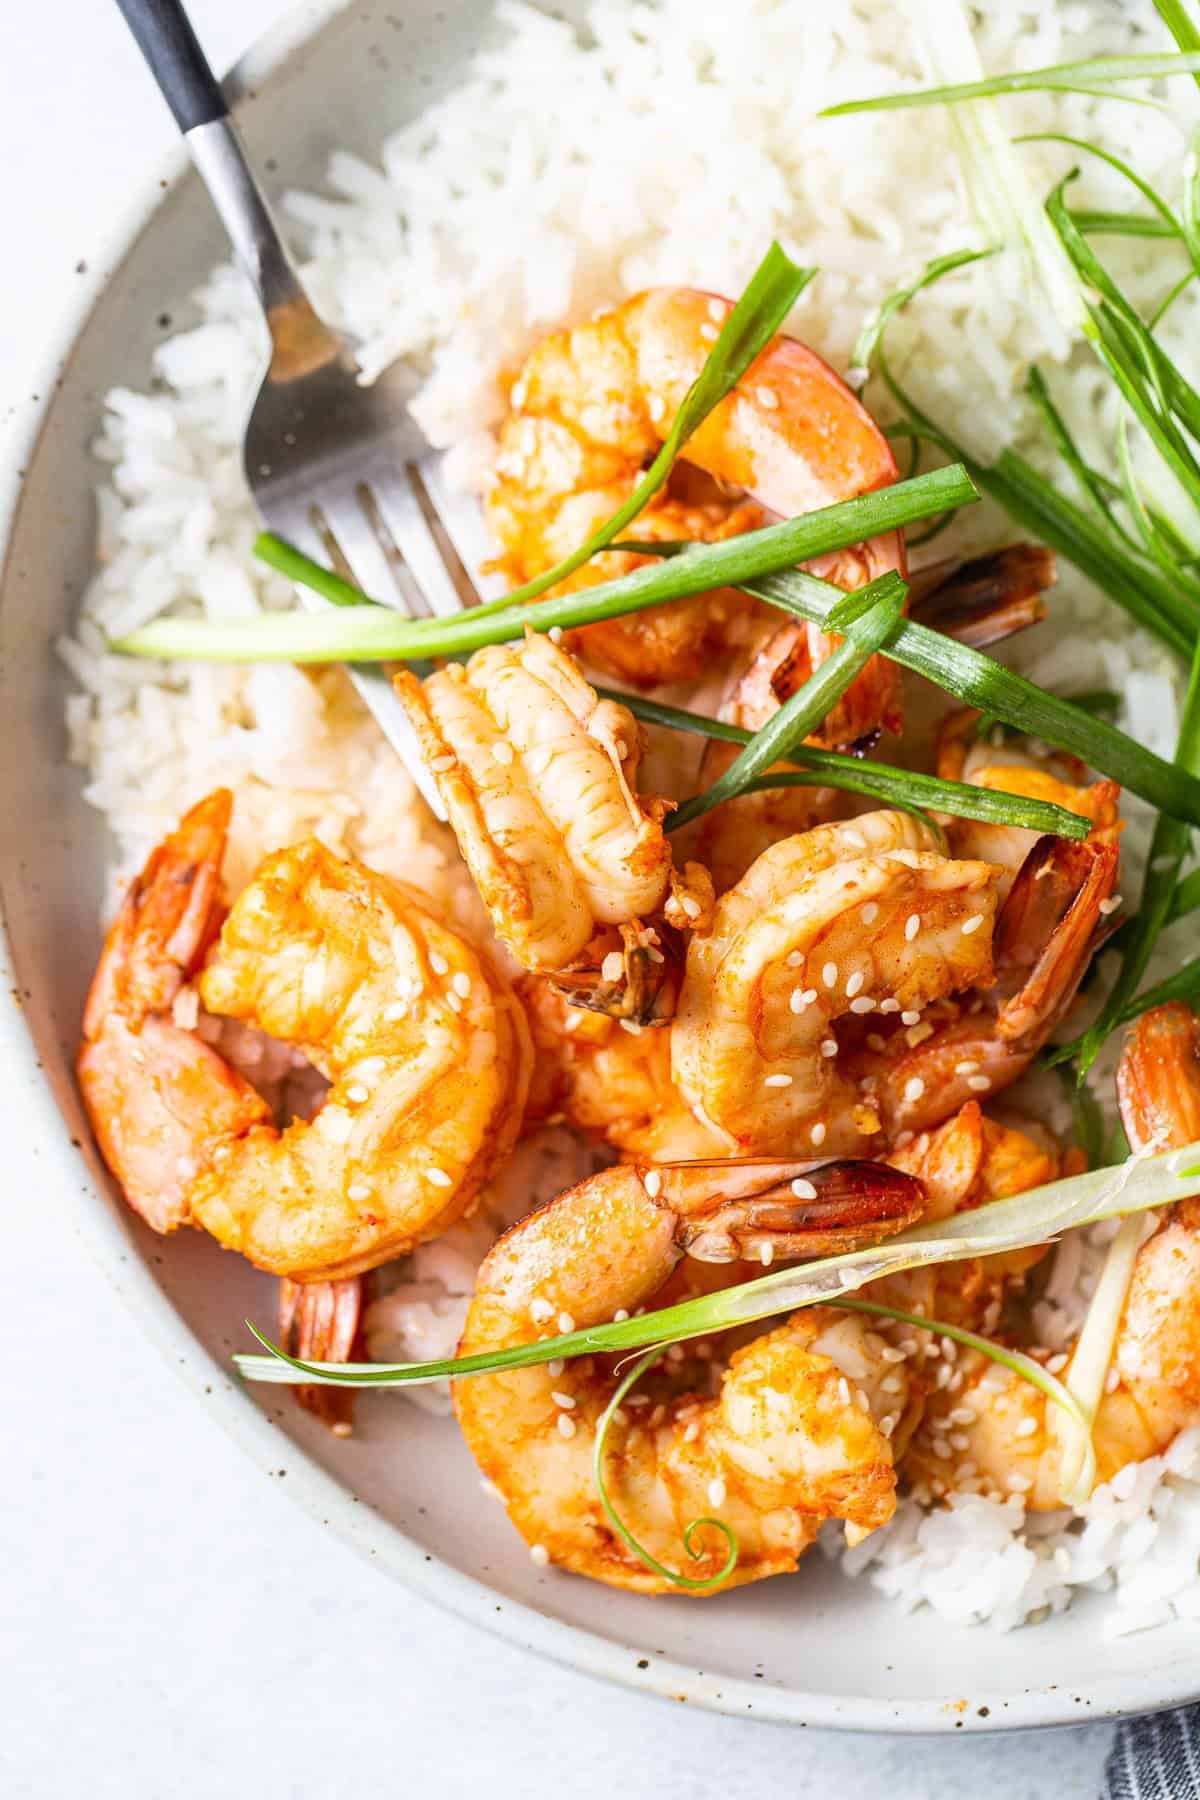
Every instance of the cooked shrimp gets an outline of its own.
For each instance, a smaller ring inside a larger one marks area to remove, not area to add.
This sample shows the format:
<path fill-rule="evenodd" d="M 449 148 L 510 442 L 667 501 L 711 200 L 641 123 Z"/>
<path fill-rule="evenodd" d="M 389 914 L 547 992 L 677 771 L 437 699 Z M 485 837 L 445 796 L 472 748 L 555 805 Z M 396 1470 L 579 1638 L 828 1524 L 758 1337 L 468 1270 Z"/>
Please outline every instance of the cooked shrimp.
<path fill-rule="evenodd" d="M 1094 821 L 1086 842 L 1041 836 L 1018 828 L 954 820 L 948 833 L 955 855 L 980 857 L 994 867 L 1001 901 L 993 940 L 994 983 L 985 990 L 937 1002 L 924 1017 L 889 1031 L 885 1025 L 865 1033 L 860 1051 L 850 1059 L 858 1078 L 872 1093 L 892 1137 L 936 1125 L 973 1095 L 998 1094 L 1022 1075 L 1070 1008 L 1092 957 L 1115 924 L 1119 862 L 1118 787 L 1109 781 L 1083 787 L 1025 763 L 975 765 L 968 754 L 959 768 L 970 779 L 1052 800 Z"/>
<path fill-rule="evenodd" d="M 736 1532 L 740 1556 L 724 1587 L 792 1569 L 826 1517 L 844 1518 L 861 1536 L 892 1516 L 895 1484 L 890 1437 L 906 1409 L 881 1340 L 852 1320 L 814 1308 L 732 1352 L 715 1395 L 707 1384 L 711 1363 L 686 1350 L 613 1418 L 605 1467 L 612 1501 L 637 1540 L 669 1568 L 681 1565 L 683 1531 L 696 1517 L 717 1515 Z M 553 1329 L 585 1328 L 654 1301 L 683 1255 L 723 1261 L 753 1254 L 810 1254 L 895 1231 L 921 1208 L 919 1183 L 877 1165 L 729 1163 L 618 1167 L 591 1178 L 527 1217 L 496 1244 L 481 1267 L 460 1350 L 473 1355 L 536 1340 Z M 455 1407 L 468 1445 L 537 1558 L 645 1594 L 672 1590 L 622 1546 L 605 1517 L 591 1476 L 595 1432 L 617 1381 L 607 1362 L 592 1358 L 459 1380 L 455 1385 Z M 727 1546 L 714 1532 L 690 1573 L 703 1578 L 721 1569 Z"/>
<path fill-rule="evenodd" d="M 882 810 L 816 829 L 773 846 L 717 904 L 711 932 L 693 935 L 672 1040 L 674 1078 L 698 1114 L 744 1152 L 781 1153 L 805 1143 L 843 1153 L 863 1152 L 883 1129 L 879 1112 L 841 1069 L 834 1023 L 877 1013 L 905 1013 L 990 979 L 996 872 L 982 862 L 954 861 L 937 853 L 932 832 L 907 814 Z"/>
<path fill-rule="evenodd" d="M 310 842 L 269 855 L 231 910 L 201 971 L 212 935 L 231 796 L 219 791 L 192 810 L 135 881 L 105 945 L 87 1005 L 78 1070 L 83 1094 L 102 1152 L 131 1205 L 160 1232 L 195 1223 L 264 1269 L 304 1281 L 350 1277 L 427 1240 L 466 1213 L 516 1137 L 529 1076 L 530 1049 L 524 1014 L 482 955 L 431 916 L 408 889 Z M 244 1020 L 301 1049 L 332 1085 L 316 1117 L 276 1129 L 264 1099 L 183 1021 L 180 1000 L 191 977 L 208 1012 Z"/>
<path fill-rule="evenodd" d="M 560 561 L 629 496 L 646 462 L 654 456 L 731 310 L 729 301 L 690 289 L 662 288 L 641 293 L 588 323 L 548 338 L 531 354 L 511 392 L 512 412 L 501 430 L 495 482 L 486 500 L 487 518 L 514 579 L 523 580 Z M 697 468 L 725 488 L 739 490 L 785 518 L 877 489 L 897 479 L 889 443 L 852 393 L 820 359 L 794 339 L 776 337 L 688 442 L 682 482 Z M 703 597 L 683 615 L 674 607 L 618 619 L 580 634 L 588 656 L 643 684 L 694 679 L 711 667 L 714 631 L 723 643 L 739 618 L 725 594 Z M 730 509 L 717 488 L 709 499 L 660 497 L 635 522 L 638 538 L 727 536 L 759 522 L 756 509 Z M 901 536 L 893 533 L 813 566 L 848 588 L 904 564 Z M 898 722 L 899 689 L 893 667 L 876 657 L 852 686 L 848 714 L 868 692 L 873 729 Z M 588 586 L 622 571 L 636 559 L 608 554 L 586 564 L 566 586 Z M 822 661 L 836 640 L 812 633 L 812 661 Z"/>
<path fill-rule="evenodd" d="M 441 793 L 462 850 L 498 934 L 524 968 L 541 971 L 568 970 L 591 944 L 599 928 L 636 924 L 663 905 L 671 876 L 671 855 L 660 825 L 664 806 L 637 798 L 636 781 L 641 745 L 639 726 L 625 707 L 598 698 L 571 657 L 546 638 L 530 636 L 523 644 L 482 648 L 464 665 L 451 665 L 420 682 L 406 671 L 395 682 Z"/>
<path fill-rule="evenodd" d="M 1120 787 L 1107 779 L 1086 786 L 1084 765 L 1076 758 L 1060 751 L 1035 761 L 1022 744 L 999 747 L 979 741 L 976 731 L 981 714 L 969 707 L 950 714 L 939 730 L 936 773 L 941 777 L 1023 797 L 1051 802 L 1092 822 L 1091 842 L 1116 846 L 1122 829 L 1119 817 Z M 1036 831 L 957 818 L 947 821 L 947 835 L 956 855 L 982 857 L 1001 868 L 1000 893 L 1002 904 L 1038 838 Z"/>
<path fill-rule="evenodd" d="M 1116 1337 L 1107 1387 L 1097 1412 L 1093 1434 L 1099 1480 L 1106 1483 L 1124 1465 L 1164 1452 L 1179 1431 L 1200 1422 L 1200 1202 L 1188 1199 L 1173 1208 L 1139 1250 Z M 1059 1505 L 1060 1447 L 1050 1400 L 1038 1389 L 980 1357 L 958 1358 L 962 1386 L 934 1396 L 909 1456 L 908 1471 L 935 1491 L 962 1485 L 966 1464 L 975 1483 L 1024 1496 L 1031 1509 L 1052 1509 Z M 1187 1006 L 1174 1002 L 1144 1014 L 1128 1031 L 1118 1074 L 1118 1093 L 1125 1132 L 1135 1151 L 1181 1148 L 1200 1137 L 1200 1024 Z"/>

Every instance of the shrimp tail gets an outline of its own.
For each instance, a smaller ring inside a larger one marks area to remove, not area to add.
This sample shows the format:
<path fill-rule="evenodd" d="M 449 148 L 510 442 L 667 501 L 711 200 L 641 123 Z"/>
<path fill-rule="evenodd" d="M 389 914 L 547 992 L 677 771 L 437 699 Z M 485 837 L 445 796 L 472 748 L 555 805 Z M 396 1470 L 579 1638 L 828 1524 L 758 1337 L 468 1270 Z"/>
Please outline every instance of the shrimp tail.
<path fill-rule="evenodd" d="M 995 935 L 995 961 L 1002 990 L 1009 989 L 997 1016 L 997 1035 L 1007 1043 L 1020 1047 L 1035 1034 L 1040 1044 L 1070 1007 L 1092 956 L 1119 921 L 1108 917 L 1104 909 L 1118 878 L 1119 853 L 1116 844 L 1097 841 L 1095 836 L 1083 842 L 1047 837 L 1040 838 L 1023 863 L 1000 914 Z"/>
<path fill-rule="evenodd" d="M 982 649 L 1044 620 L 1048 609 L 1042 595 L 1058 579 L 1055 553 L 1035 544 L 1018 543 L 979 557 L 963 560 L 955 558 L 927 566 L 910 577 L 910 612 L 913 619 L 969 646 Z"/>
<path fill-rule="evenodd" d="M 300 1283 L 285 1277 L 279 1283 L 279 1329 L 281 1345 L 289 1354 L 307 1362 L 339 1363 L 353 1360 L 362 1325 L 365 1280 L 361 1275 L 342 1279 Z M 298 1403 L 339 1437 L 352 1435 L 354 1391 L 311 1384 L 293 1389 Z"/>
<path fill-rule="evenodd" d="M 731 1159 L 725 1161 L 646 1166 L 640 1170 L 643 1182 L 681 1219 L 678 1244 L 694 1260 L 709 1262 L 796 1260 L 873 1246 L 919 1220 L 925 1205 L 924 1186 L 915 1176 L 881 1163 L 853 1159 L 840 1161 Z"/>
<path fill-rule="evenodd" d="M 640 1027 L 669 1024 L 673 1018 L 684 971 L 686 949 L 680 933 L 662 921 L 652 926 L 635 920 L 596 935 L 578 965 L 553 974 L 548 979 L 569 1003 Z"/>

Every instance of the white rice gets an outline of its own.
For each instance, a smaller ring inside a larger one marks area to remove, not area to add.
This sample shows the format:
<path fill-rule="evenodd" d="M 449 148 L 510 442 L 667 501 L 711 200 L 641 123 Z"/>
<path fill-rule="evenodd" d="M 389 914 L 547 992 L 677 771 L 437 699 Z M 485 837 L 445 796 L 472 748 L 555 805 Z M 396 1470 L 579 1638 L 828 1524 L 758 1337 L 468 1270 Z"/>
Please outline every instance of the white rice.
<path fill-rule="evenodd" d="M 428 373 L 414 409 L 457 484 L 477 489 L 489 465 L 505 376 L 544 330 L 652 282 L 687 282 L 736 293 L 772 236 L 822 272 L 799 304 L 792 327 L 844 370 L 861 321 L 887 292 L 933 256 L 981 241 L 956 155 L 955 121 L 941 109 L 822 122 L 821 106 L 929 78 L 963 23 L 957 0 L 860 0 L 833 9 L 790 0 L 595 0 L 589 42 L 528 4 L 501 0 L 496 43 L 475 58 L 455 92 L 382 145 L 376 161 L 335 154 L 323 193 L 290 195 L 286 212 L 317 306 L 363 342 L 367 370 L 413 356 Z M 234 618 L 293 604 L 289 584 L 251 559 L 254 520 L 240 474 L 239 435 L 264 348 L 261 326 L 242 280 L 225 266 L 187 304 L 188 325 L 157 344 L 137 389 L 111 392 L 96 453 L 108 472 L 99 490 L 99 569 L 63 654 L 77 686 L 66 705 L 70 753 L 115 837 L 114 884 L 135 866 L 186 805 L 219 782 L 238 790 L 230 879 L 236 887 L 265 849 L 311 833 L 422 886 L 467 922 L 479 913 L 452 844 L 416 802 L 410 781 L 337 671 L 131 663 L 105 653 L 104 639 L 168 611 Z M 843 1559 L 907 1604 L 1006 1626 L 1065 1603 L 1078 1586 L 1115 1585 L 1110 1628 L 1123 1629 L 1199 1605 L 1200 1438 L 1194 1433 L 1094 1498 L 1082 1522 L 1025 1521 L 1020 1508 L 964 1496 L 929 1517 L 906 1503 L 894 1524 Z M 1042 363 L 1086 457 L 1105 464 L 1116 426 L 1113 387 L 1084 353 L 1066 354 L 1062 330 L 1012 258 L 975 265 L 928 293 L 894 328 L 894 361 L 931 412 L 985 457 L 1010 444 L 1047 464 L 1021 388 L 1029 361 Z M 1058 627 L 1017 640 L 1012 659 L 1049 687 L 1114 686 L 1122 695 L 1121 725 L 1141 742 L 1169 755 L 1178 719 L 1178 674 L 1170 658 L 1081 577 L 1065 567 L 1053 603 Z M 457 1336 L 473 1270 L 510 1205 L 560 1186 L 578 1147 L 524 1148 L 476 1221 L 417 1254 L 369 1319 L 373 1355 L 446 1355 Z M 1149 0 L 986 0 L 973 11 L 982 64 L 996 71 L 1165 44 Z M 1056 130 L 1105 142 L 1174 198 L 1181 139 L 1159 114 L 1086 97 L 1031 95 L 1002 103 L 1007 131 Z M 1063 1245 L 1037 1323 L 1047 1343 L 1066 1342 L 1103 1249 L 1102 1234 Z M 1161 288 L 1155 245 L 1107 240 L 1103 250 L 1137 301 Z M 969 511 L 938 547 L 1001 542 L 1013 529 L 988 504 Z M 1079 201 L 1104 208 L 1133 204 L 1113 172 L 1086 158 Z M 1017 152 L 1039 195 L 1066 163 L 1063 151 L 1041 146 Z M 1194 288 L 1171 313 L 1173 341 L 1195 338 L 1200 302 Z M 1137 880 L 1146 822 L 1131 807 L 1126 881 Z M 1170 88 L 1187 124 L 1199 107 L 1192 83 Z"/>

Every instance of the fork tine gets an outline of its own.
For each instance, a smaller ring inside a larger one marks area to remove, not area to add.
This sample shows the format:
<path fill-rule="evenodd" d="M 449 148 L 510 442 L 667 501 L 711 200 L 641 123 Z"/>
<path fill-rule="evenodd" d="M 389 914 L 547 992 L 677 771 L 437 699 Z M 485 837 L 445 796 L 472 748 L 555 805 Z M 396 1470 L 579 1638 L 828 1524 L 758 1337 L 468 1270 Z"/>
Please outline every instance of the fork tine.
<path fill-rule="evenodd" d="M 375 664 L 346 664 L 346 674 L 405 765 L 414 782 L 436 819 L 445 824 L 447 815 L 433 776 L 428 770 L 410 722 L 393 689 L 386 667 Z M 271 509 L 269 526 L 303 552 L 318 559 L 327 558 L 330 552 L 304 503 L 276 500 Z M 298 584 L 295 593 L 306 610 L 320 612 L 331 603 Z M 363 586 L 358 570 L 345 554 L 345 546 L 339 534 L 337 541 L 339 559 L 345 564 L 348 578 Z M 338 505 L 336 515 L 339 528 L 354 509 Z M 374 542 L 364 520 L 361 528 L 364 539 Z M 393 583 L 387 582 L 381 591 L 389 595 L 395 591 Z M 326 516 L 332 531 L 334 521 Z"/>
<path fill-rule="evenodd" d="M 433 612 L 448 617 L 478 603 L 479 595 L 469 573 L 421 485 L 421 472 L 412 462 L 401 471 L 389 465 L 373 473 L 372 488 L 381 521 L 393 545 Z"/>
<path fill-rule="evenodd" d="M 430 453 L 418 463 L 419 474 L 432 509 L 480 597 L 486 600 L 502 597 L 509 585 L 502 573 L 484 567 L 495 554 L 495 546 L 489 536 L 478 500 L 449 485 L 445 473 L 445 456 Z"/>

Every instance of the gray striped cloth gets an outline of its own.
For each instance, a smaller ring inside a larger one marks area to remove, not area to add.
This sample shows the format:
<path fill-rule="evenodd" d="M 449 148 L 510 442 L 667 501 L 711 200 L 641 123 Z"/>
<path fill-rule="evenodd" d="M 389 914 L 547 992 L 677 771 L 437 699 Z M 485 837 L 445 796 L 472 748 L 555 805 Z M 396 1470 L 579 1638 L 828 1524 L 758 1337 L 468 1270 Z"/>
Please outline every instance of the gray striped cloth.
<path fill-rule="evenodd" d="M 1106 1764 L 1103 1800 L 1200 1800 L 1200 1705 L 1123 1721 Z"/>

